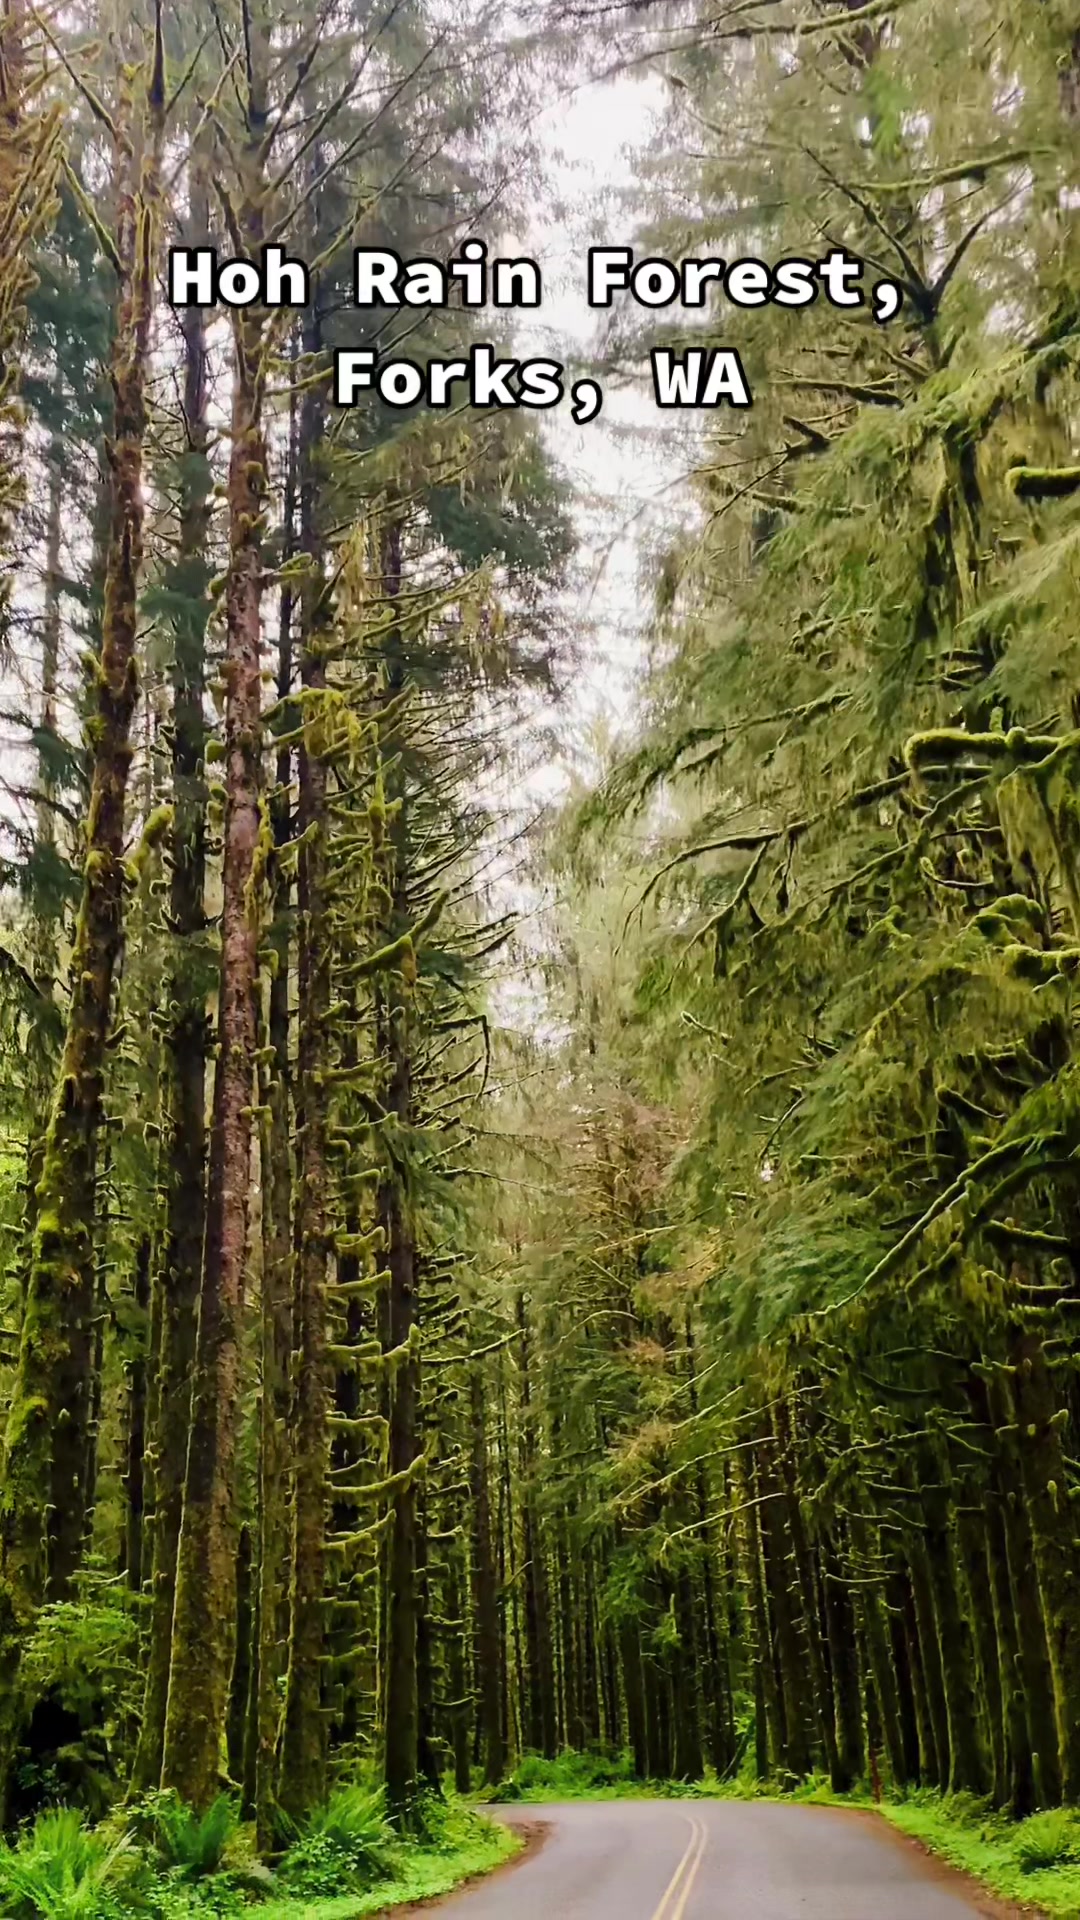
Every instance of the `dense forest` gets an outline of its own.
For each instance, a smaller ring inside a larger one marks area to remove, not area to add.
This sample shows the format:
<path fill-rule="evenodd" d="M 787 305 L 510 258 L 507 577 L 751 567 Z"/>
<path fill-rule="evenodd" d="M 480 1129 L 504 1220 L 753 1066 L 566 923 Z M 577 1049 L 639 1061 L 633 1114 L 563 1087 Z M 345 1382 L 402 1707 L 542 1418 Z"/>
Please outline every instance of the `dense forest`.
<path fill-rule="evenodd" d="M 345 1783 L 365 1782 L 398 1834 L 421 1833 L 442 1797 L 502 1787 L 570 1750 L 639 1779 L 962 1791 L 1016 1817 L 1080 1800 L 1080 1079 L 1072 986 L 1080 960 L 1079 15 L 1060 0 L 723 0 L 502 11 L 419 0 L 72 0 L 0 0 L 0 784 L 0 1810 L 12 1836 L 57 1805 L 98 1823 L 122 1808 L 233 1809 L 272 1861 Z M 602 745 L 578 739 L 558 801 L 529 805 L 529 777 L 569 735 L 594 636 L 584 587 L 600 563 L 557 434 L 522 410 L 332 405 L 334 349 L 368 345 L 423 361 L 515 334 L 511 312 L 353 306 L 348 289 L 356 245 L 444 261 L 465 237 L 518 241 L 551 190 L 536 120 L 559 91 L 648 71 L 664 88 L 622 231 L 641 255 L 778 260 L 843 248 L 904 293 L 890 326 L 864 308 L 612 308 L 593 353 L 681 465 L 635 556 L 647 625 L 632 709 Z M 251 260 L 275 243 L 311 265 L 306 309 L 169 307 L 168 249 L 204 245 Z M 737 346 L 755 405 L 677 417 L 652 413 L 650 348 Z"/>

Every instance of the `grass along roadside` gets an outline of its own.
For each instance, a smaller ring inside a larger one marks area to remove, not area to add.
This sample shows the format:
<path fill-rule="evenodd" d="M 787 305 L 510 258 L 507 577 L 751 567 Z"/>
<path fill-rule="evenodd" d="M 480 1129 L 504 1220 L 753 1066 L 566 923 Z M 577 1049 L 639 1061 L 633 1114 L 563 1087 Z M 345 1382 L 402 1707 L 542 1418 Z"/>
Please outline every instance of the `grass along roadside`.
<path fill-rule="evenodd" d="M 926 1794 L 881 1803 L 880 1811 L 894 1826 L 950 1864 L 974 1877 L 996 1895 L 1051 1920 L 1075 1920 L 1080 1913 L 1080 1815 L 1068 1809 L 1051 1809 L 1016 1824 L 962 1796 L 944 1797 Z"/>
<path fill-rule="evenodd" d="M 403 1852 L 401 1864 L 389 1878 L 378 1881 L 362 1892 L 325 1898 L 273 1898 L 251 1911 L 263 1920 L 363 1920 L 403 1906 L 445 1895 L 475 1878 L 484 1876 L 516 1856 L 526 1842 L 508 1827 L 461 1808 L 455 1818 L 448 1821 L 446 1833 L 438 1845 L 416 1847 Z"/>

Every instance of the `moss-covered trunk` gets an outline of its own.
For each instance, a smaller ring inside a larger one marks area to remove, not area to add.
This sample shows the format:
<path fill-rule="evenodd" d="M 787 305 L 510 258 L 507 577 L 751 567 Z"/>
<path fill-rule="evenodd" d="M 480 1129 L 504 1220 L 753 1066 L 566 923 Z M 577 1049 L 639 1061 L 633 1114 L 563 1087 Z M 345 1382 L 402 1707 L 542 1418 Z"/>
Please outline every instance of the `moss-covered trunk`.
<path fill-rule="evenodd" d="M 1027 1328 L 1013 1327 L 1009 1340 L 1019 1452 L 1051 1670 L 1062 1793 L 1068 1803 L 1080 1799 L 1080 1618 L 1077 1601 L 1080 1562 L 1074 1518 L 1066 1496 L 1067 1476 L 1060 1431 L 1062 1420 L 1039 1335 Z"/>
<path fill-rule="evenodd" d="M 835 1715 L 839 1790 L 848 1791 L 864 1772 L 865 1750 L 855 1611 L 852 1604 L 847 1572 L 834 1536 L 830 1535 L 825 1542 L 822 1560 L 822 1587 Z"/>
<path fill-rule="evenodd" d="M 947 1755 L 944 1768 L 938 1753 L 934 1717 L 931 1711 L 919 1636 L 913 1589 L 909 1569 L 900 1566 L 889 1586 L 889 1598 L 894 1610 L 893 1641 L 898 1676 L 905 1670 L 915 1736 L 904 1724 L 905 1746 L 910 1779 L 929 1786 L 942 1785 L 947 1767 Z"/>
<path fill-rule="evenodd" d="M 950 1760 L 948 1783 L 951 1791 L 987 1792 L 990 1782 L 979 1734 L 979 1713 L 970 1633 L 962 1608 L 949 1522 L 950 1512 L 947 1491 L 939 1479 L 940 1464 L 927 1449 L 923 1464 L 923 1477 L 920 1490 L 924 1520 L 925 1562 L 931 1593 L 947 1719 Z"/>
<path fill-rule="evenodd" d="M 166 1211 L 162 1263 L 155 1279 L 156 1368 L 150 1613 L 143 1715 L 132 1781 L 137 1792 L 157 1786 L 160 1776 L 168 1686 L 177 1555 L 186 1460 L 204 1224 L 206 1065 L 209 1043 L 206 970 L 201 951 L 206 935 L 205 888 L 205 634 L 208 612 L 210 495 L 206 314 L 191 307 L 182 311 L 184 415 L 188 444 L 182 463 L 177 557 L 169 583 L 180 609 L 173 623 L 172 785 L 174 813 L 169 908 L 176 957 L 169 984 L 163 1173 Z M 204 244 L 210 223 L 205 191 L 196 173 L 190 216 L 193 244 Z"/>
<path fill-rule="evenodd" d="M 466 1623 L 466 1585 L 464 1577 L 464 1519 L 460 1515 L 456 1521 L 446 1560 L 445 1594 L 448 1620 L 447 1673 L 450 1699 L 445 1709 L 451 1723 L 450 1737 L 455 1789 L 459 1794 L 469 1793 L 471 1786 L 470 1744 L 470 1712 L 472 1698 L 469 1686 Z"/>
<path fill-rule="evenodd" d="M 802 1638 L 793 1547 L 786 1521 L 783 1492 L 774 1458 L 775 1449 L 766 1440 L 758 1454 L 758 1480 L 762 1501 L 761 1513 L 766 1590 L 778 1667 L 784 1724 L 783 1763 L 791 1775 L 802 1779 L 811 1769 L 809 1718 L 813 1708 L 802 1683 L 806 1660 Z"/>
<path fill-rule="evenodd" d="M 917 1631 L 919 1664 L 924 1681 L 928 1715 L 931 1720 L 939 1784 L 947 1787 L 952 1768 L 951 1729 L 942 1664 L 942 1653 L 937 1631 L 933 1592 L 925 1537 L 921 1530 L 912 1532 L 907 1551 L 915 1621 Z"/>
<path fill-rule="evenodd" d="M 735 1479 L 740 1496 L 737 1508 L 740 1520 L 740 1560 L 749 1597 L 750 1656 L 755 1682 L 755 1721 L 758 1777 L 762 1779 L 779 1768 L 783 1759 L 784 1733 L 780 1695 L 772 1642 L 772 1628 L 766 1599 L 762 1555 L 762 1532 L 753 1455 L 746 1457 Z"/>
<path fill-rule="evenodd" d="M 305 698 L 305 729 L 299 752 L 298 1005 L 299 1017 L 295 1307 L 298 1337 L 295 1382 L 295 1415 L 292 1427 L 293 1495 L 289 1652 L 283 1724 L 279 1799 L 294 1817 L 320 1802 L 325 1794 L 326 1744 L 323 1710 L 325 1541 L 328 1449 L 327 1285 L 330 1244 L 326 1092 L 332 947 L 326 893 L 328 815 L 326 766 L 318 748 L 323 732 L 320 705 L 326 691 L 326 620 L 318 492 L 323 434 L 323 404 L 319 388 L 308 385 L 300 413 L 300 496 L 301 544 L 310 564 L 304 587 L 300 677 Z M 316 356 L 320 347 L 317 299 L 305 337 L 305 353 Z"/>
<path fill-rule="evenodd" d="M 857 1589 L 867 1663 L 880 1718 L 881 1732 L 890 1773 L 895 1784 L 901 1787 L 907 1783 L 908 1770 L 901 1729 L 896 1677 L 888 1636 L 882 1596 L 875 1579 L 867 1579 L 867 1573 L 874 1565 L 873 1546 L 870 1525 L 861 1515 L 853 1513 L 848 1518 L 854 1565 L 859 1581 Z"/>
<path fill-rule="evenodd" d="M 643 1780 L 649 1777 L 650 1765 L 645 1708 L 640 1630 L 636 1620 L 624 1619 L 619 1626 L 619 1655 L 629 1743 L 636 1778 Z"/>
<path fill-rule="evenodd" d="M 18 1357 L 0 1468 L 6 1498 L 0 1536 L 0 1804 L 3 1799 L 15 1732 L 16 1680 L 20 1659 L 47 1584 L 46 1539 L 50 1504 L 59 1494 L 78 1501 L 92 1397 L 93 1310 L 96 1269 L 94 1231 L 97 1155 L 114 981 L 123 935 L 125 801 L 131 757 L 131 730 L 137 695 L 137 623 L 145 512 L 143 476 L 147 381 L 160 226 L 158 212 L 165 101 L 163 49 L 158 31 L 143 99 L 125 111 L 125 126 L 117 131 L 117 214 L 114 246 L 119 273 L 115 338 L 110 370 L 114 412 L 107 447 L 108 534 L 101 644 L 87 734 L 92 764 L 81 896 L 70 969 L 71 989 L 62 1055 L 46 1134 Z M 54 1471 L 61 1437 L 73 1484 L 64 1489 Z"/>
<path fill-rule="evenodd" d="M 990 1762 L 990 1789 L 996 1805 L 1005 1806 L 1009 1797 L 1000 1655 L 988 1556 L 987 1535 L 976 1488 L 961 1488 L 962 1503 L 956 1511 L 956 1528 L 959 1556 L 965 1579 L 976 1660 L 978 1693 Z"/>
<path fill-rule="evenodd" d="M 132 1301 L 136 1311 L 136 1344 L 128 1365 L 127 1401 L 124 1438 L 125 1470 L 123 1481 L 125 1499 L 124 1521 L 123 1571 L 130 1591 L 140 1593 L 143 1582 L 144 1548 L 146 1420 L 147 1402 L 147 1346 L 151 1285 L 152 1238 L 147 1234 L 141 1237 L 137 1248 L 133 1280 Z"/>
<path fill-rule="evenodd" d="M 217 1053 L 208 1162 L 206 1216 L 196 1359 L 177 1571 L 162 1780 L 195 1807 L 205 1807 L 216 1793 L 235 1634 L 236 1452 L 240 1395 L 240 1353 L 247 1246 L 258 964 L 261 743 L 261 628 L 263 509 L 267 481 L 262 406 L 266 370 L 263 316 L 254 308 L 233 314 L 234 366 L 228 487 L 229 553 L 226 586 L 225 802 Z M 240 230 L 257 254 L 263 218 L 260 182 L 262 107 L 252 99 Z"/>
<path fill-rule="evenodd" d="M 781 1405 L 774 1410 L 774 1430 L 777 1436 L 778 1470 L 783 1496 L 781 1504 L 791 1544 L 791 1559 L 804 1627 L 807 1666 L 818 1735 L 833 1789 L 840 1792 L 840 1769 L 832 1693 L 826 1662 L 825 1651 L 819 1631 L 819 1612 L 812 1556 L 796 1482 L 790 1417 L 787 1408 Z"/>
<path fill-rule="evenodd" d="M 291 953 L 291 881 L 280 855 L 292 836 L 291 751 L 287 743 L 277 748 L 274 791 L 269 808 L 272 846 L 267 871 L 270 921 L 268 939 L 273 957 L 267 994 L 266 1057 L 260 1069 L 260 1154 L 263 1196 L 259 1345 L 260 1358 L 258 1639 L 249 1709 L 245 1784 L 253 1803 L 260 1850 L 273 1848 L 277 1781 L 277 1750 L 281 1712 L 280 1681 L 287 1622 L 290 1375 L 292 1348 L 292 1158 L 290 1029 Z M 299 405 L 293 389 L 283 505 L 283 558 L 287 563 L 294 551 L 299 452 Z M 284 711 L 292 689 L 294 589 L 288 580 L 280 588 L 276 693 Z"/>
<path fill-rule="evenodd" d="M 471 1367 L 469 1380 L 470 1442 L 469 1450 L 473 1540 L 473 1582 L 475 1633 L 475 1670 L 477 1675 L 482 1763 L 485 1784 L 497 1786 L 503 1777 L 504 1759 L 500 1690 L 500 1630 L 496 1573 L 492 1536 L 487 1433 L 483 1380 L 478 1366 Z"/>
<path fill-rule="evenodd" d="M 530 1328 L 524 1294 L 517 1294 L 518 1360 L 521 1405 L 519 1455 L 519 1493 L 521 1510 L 527 1679 L 526 1741 L 533 1750 L 554 1759 L 556 1751 L 556 1695 L 551 1627 L 550 1588 L 541 1520 L 537 1510 L 535 1487 L 537 1452 L 535 1418 L 530 1375 Z"/>
<path fill-rule="evenodd" d="M 987 1382 L 990 1412 L 997 1436 L 997 1509 L 1005 1539 L 1007 1569 L 1006 1576 L 1016 1624 L 1019 1664 L 1018 1673 L 1027 1725 L 1036 1797 L 1041 1805 L 1057 1805 L 1061 1798 L 1061 1776 L 1052 1674 L 1038 1578 L 1032 1579 L 1035 1557 L 1009 1392 L 1003 1369 L 989 1368 Z"/>

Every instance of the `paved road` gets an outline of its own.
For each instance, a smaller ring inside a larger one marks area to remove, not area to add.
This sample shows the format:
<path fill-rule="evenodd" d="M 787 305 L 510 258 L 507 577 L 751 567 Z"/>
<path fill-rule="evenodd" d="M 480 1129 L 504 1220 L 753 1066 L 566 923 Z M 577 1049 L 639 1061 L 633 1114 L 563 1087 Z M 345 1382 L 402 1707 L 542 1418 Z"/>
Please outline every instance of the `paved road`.
<path fill-rule="evenodd" d="M 461 1920 L 963 1920 L 974 1915 L 1000 1916 L 1012 1911 L 969 1891 L 966 1882 L 933 1864 L 873 1816 L 840 1810 L 768 1803 L 640 1801 L 493 1809 L 511 1822 L 543 1823 L 548 1836 L 533 1856 L 446 1902 L 442 1912 Z"/>

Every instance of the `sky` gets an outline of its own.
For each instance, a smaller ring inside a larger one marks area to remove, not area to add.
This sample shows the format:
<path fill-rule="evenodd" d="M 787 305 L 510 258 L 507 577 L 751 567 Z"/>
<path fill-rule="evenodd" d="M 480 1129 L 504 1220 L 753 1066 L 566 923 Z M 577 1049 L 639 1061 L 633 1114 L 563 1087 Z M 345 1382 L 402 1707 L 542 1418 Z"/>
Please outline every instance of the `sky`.
<path fill-rule="evenodd" d="M 642 386 L 619 390 L 605 384 L 602 414 L 586 426 L 574 426 L 567 403 L 542 419 L 552 453 L 573 481 L 579 498 L 580 564 L 586 587 L 575 608 L 575 617 L 585 616 L 581 666 L 568 699 L 563 727 L 568 743 L 584 743 L 592 731 L 626 728 L 634 709 L 635 683 L 644 661 L 644 632 L 650 601 L 649 580 L 640 576 L 641 537 L 670 505 L 679 465 L 651 398 Z M 543 308 L 520 326 L 519 341 L 532 353 L 585 356 L 597 347 L 600 315 L 588 307 L 586 293 L 587 251 L 592 244 L 629 244 L 642 215 L 637 157 L 653 135 L 664 100 L 663 82 L 647 72 L 588 84 L 559 99 L 542 118 L 538 129 L 547 193 L 526 240 L 543 273 Z M 565 770 L 549 765 L 540 783 L 557 792 Z"/>
<path fill-rule="evenodd" d="M 538 716 L 550 721 L 561 745 L 551 758 L 535 758 L 534 710 L 522 733 L 524 770 L 498 773 L 493 798 L 502 818 L 519 824 L 565 794 L 573 774 L 596 777 L 603 745 L 615 734 L 630 732 L 646 653 L 652 589 L 645 560 L 647 537 L 676 504 L 686 453 L 643 382 L 620 389 L 605 383 L 602 413 L 588 425 L 574 426 L 568 404 L 538 416 L 553 456 L 574 486 L 580 543 L 579 578 L 568 613 L 578 638 L 580 662 L 557 709 Z M 540 311 L 519 317 L 516 350 L 563 360 L 597 350 L 599 314 L 587 305 L 587 249 L 593 244 L 629 244 L 643 216 L 638 157 L 652 136 L 666 96 L 658 75 L 641 73 L 582 86 L 550 107 L 537 128 L 546 195 L 530 228 L 499 251 L 526 251 L 540 264 L 544 298 Z M 496 1017 L 510 1027 L 551 1033 L 545 998 L 530 970 L 527 955 L 542 950 L 555 891 L 550 880 L 539 885 L 521 870 L 516 850 L 508 850 L 494 889 L 495 900 L 523 916 L 507 972 L 493 995 Z"/>

